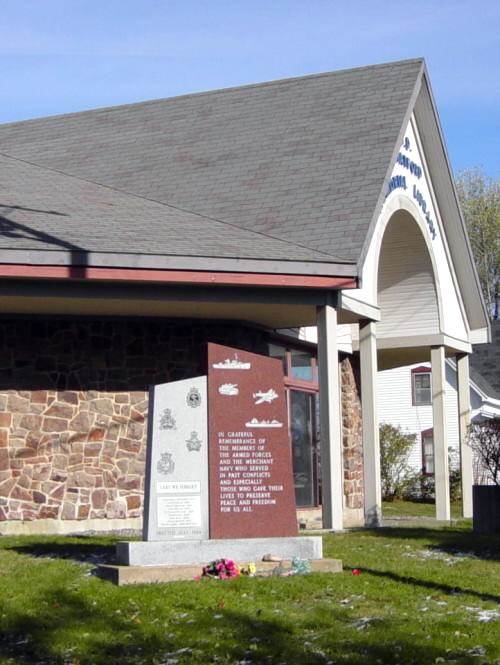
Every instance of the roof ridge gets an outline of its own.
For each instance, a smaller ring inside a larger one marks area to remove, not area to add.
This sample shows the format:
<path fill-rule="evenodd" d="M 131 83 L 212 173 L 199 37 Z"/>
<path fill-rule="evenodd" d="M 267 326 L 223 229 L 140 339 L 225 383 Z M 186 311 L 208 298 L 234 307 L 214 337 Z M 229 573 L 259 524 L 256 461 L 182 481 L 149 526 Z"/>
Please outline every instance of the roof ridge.
<path fill-rule="evenodd" d="M 195 97 L 230 93 L 250 89 L 271 87 L 306 80 L 310 80 L 362 71 L 374 70 L 418 63 L 422 65 L 426 60 L 422 57 L 413 58 L 342 69 L 282 78 L 266 81 L 193 92 L 159 98 L 93 108 L 83 110 L 24 119 L 0 124 L 0 129 L 17 125 L 40 122 L 46 120 L 74 117 L 92 113 L 98 114 L 120 109 L 157 104 Z"/>
<path fill-rule="evenodd" d="M 384 190 L 391 176 L 397 154 L 399 150 L 405 132 L 412 117 L 421 87 L 423 81 L 426 75 L 426 67 L 425 60 L 422 58 L 415 61 L 420 63 L 418 75 L 415 80 L 412 92 L 407 102 L 405 113 L 394 144 L 392 152 L 381 187 L 371 220 L 366 232 L 365 241 L 358 259 L 358 271 L 364 263 L 385 199 L 385 194 Z"/>
<path fill-rule="evenodd" d="M 29 165 L 36 168 L 54 173 L 70 178 L 95 185 L 114 192 L 176 210 L 205 219 L 219 223 L 251 234 L 256 235 L 296 248 L 305 249 L 324 256 L 332 262 L 350 265 L 354 265 L 356 262 L 346 260 L 323 251 L 299 244 L 258 231 L 239 226 L 226 221 L 193 211 L 162 201 L 124 190 L 54 168 L 26 160 L 0 151 L 0 155 L 8 159 Z"/>

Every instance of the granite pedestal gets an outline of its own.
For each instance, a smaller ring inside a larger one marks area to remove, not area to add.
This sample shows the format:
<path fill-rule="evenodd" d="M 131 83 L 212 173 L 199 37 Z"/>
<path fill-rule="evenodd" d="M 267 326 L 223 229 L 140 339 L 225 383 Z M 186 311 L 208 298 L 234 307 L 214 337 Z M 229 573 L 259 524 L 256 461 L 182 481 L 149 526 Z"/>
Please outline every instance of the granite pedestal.
<path fill-rule="evenodd" d="M 117 560 L 119 564 L 131 566 L 143 566 L 205 564 L 212 560 L 219 558 L 231 558 L 237 562 L 260 561 L 265 555 L 270 554 L 280 559 L 290 559 L 297 557 L 302 559 L 315 560 L 322 559 L 322 537 L 285 537 L 195 540 L 169 541 L 126 541 L 118 542 L 116 548 Z"/>

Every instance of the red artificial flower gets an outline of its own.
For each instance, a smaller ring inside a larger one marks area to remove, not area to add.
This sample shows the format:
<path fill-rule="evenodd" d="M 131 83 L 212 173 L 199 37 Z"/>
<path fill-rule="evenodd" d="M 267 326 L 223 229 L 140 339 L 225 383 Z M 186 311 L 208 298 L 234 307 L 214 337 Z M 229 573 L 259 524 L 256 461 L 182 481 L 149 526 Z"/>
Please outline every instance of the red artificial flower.
<path fill-rule="evenodd" d="M 357 568 L 356 568 L 352 570 L 352 574 L 358 576 L 361 574 L 361 570 Z"/>

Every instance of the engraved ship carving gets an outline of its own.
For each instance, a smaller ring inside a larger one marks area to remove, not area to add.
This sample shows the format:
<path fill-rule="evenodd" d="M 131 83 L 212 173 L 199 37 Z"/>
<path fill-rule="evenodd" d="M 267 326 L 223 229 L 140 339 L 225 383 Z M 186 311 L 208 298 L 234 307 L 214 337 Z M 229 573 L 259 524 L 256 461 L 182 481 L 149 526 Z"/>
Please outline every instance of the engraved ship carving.
<path fill-rule="evenodd" d="M 253 418 L 253 419 L 245 423 L 245 426 L 250 429 L 255 428 L 281 428 L 283 425 L 283 423 L 275 419 L 271 420 L 263 420 L 259 421 L 257 418 Z"/>
<path fill-rule="evenodd" d="M 253 397 L 256 401 L 255 400 L 255 405 L 266 403 L 271 403 L 278 398 L 278 393 L 272 388 L 267 391 L 260 391 L 253 393 Z"/>
<path fill-rule="evenodd" d="M 215 369 L 238 370 L 249 370 L 251 367 L 251 363 L 249 362 L 240 361 L 236 353 L 235 353 L 233 359 L 226 358 L 224 361 L 220 361 L 211 365 Z"/>
<path fill-rule="evenodd" d="M 230 383 L 227 383 L 220 385 L 218 389 L 219 394 L 226 396 L 234 396 L 239 394 L 239 389 L 237 384 Z"/>

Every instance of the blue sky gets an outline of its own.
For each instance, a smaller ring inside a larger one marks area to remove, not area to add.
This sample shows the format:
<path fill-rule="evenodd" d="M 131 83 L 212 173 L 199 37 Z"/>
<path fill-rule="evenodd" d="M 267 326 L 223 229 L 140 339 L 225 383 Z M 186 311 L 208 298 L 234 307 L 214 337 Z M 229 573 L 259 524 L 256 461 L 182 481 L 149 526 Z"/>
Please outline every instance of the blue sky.
<path fill-rule="evenodd" d="M 0 122 L 4 122 L 268 80 L 420 56 L 426 58 L 453 167 L 456 171 L 479 164 L 489 175 L 500 178 L 500 0 L 412 0 L 386 1 L 354 0 L 171 0 L 2 0 L 0 18 L 0 71 L 1 89 Z"/>

